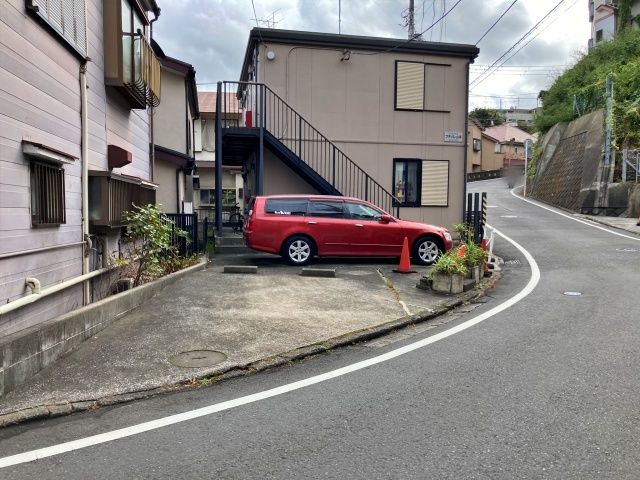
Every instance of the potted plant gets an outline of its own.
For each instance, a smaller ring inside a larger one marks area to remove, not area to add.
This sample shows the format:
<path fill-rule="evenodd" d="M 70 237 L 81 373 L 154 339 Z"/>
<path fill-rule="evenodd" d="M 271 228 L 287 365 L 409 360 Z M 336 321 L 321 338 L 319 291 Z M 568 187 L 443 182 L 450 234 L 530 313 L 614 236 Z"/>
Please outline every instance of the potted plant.
<path fill-rule="evenodd" d="M 463 260 L 459 255 L 457 250 L 450 250 L 439 257 L 433 265 L 430 275 L 432 282 L 432 287 L 434 291 L 457 294 L 463 292 L 464 279 L 467 274 L 468 269 Z"/>
<path fill-rule="evenodd" d="M 456 224 L 455 228 L 460 237 L 461 243 L 460 247 L 458 249 L 459 256 L 463 258 L 463 261 L 468 271 L 466 278 L 473 279 L 475 283 L 479 282 L 483 275 L 483 268 L 486 254 L 480 245 L 475 242 L 473 228 L 466 224 Z"/>
<path fill-rule="evenodd" d="M 462 258 L 465 265 L 468 271 L 467 278 L 473 279 L 476 283 L 480 281 L 483 275 L 483 267 L 485 259 L 485 253 L 481 247 L 481 246 L 474 242 L 464 243 L 465 247 L 464 255 Z"/>

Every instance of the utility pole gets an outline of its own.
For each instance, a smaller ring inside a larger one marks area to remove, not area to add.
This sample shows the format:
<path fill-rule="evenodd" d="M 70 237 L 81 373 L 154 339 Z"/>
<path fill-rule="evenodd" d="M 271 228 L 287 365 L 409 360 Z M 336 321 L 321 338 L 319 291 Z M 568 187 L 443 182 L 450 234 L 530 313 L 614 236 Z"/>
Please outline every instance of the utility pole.
<path fill-rule="evenodd" d="M 341 34 L 341 0 L 338 1 L 339 7 L 339 15 L 338 22 L 339 32 L 337 33 Z"/>
<path fill-rule="evenodd" d="M 414 0 L 410 0 L 409 4 L 408 17 L 408 38 L 409 40 L 413 40 L 415 36 L 415 29 Z"/>

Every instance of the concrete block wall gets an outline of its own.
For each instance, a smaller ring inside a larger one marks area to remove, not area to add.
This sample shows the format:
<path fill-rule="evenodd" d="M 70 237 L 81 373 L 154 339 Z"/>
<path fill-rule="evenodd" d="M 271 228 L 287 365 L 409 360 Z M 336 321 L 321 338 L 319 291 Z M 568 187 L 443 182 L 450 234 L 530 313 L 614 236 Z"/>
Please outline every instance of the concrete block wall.
<path fill-rule="evenodd" d="M 195 271 L 206 267 L 206 261 L 202 260 L 197 265 L 169 275 L 155 281 L 121 293 L 73 311 L 69 313 L 0 339 L 0 397 L 13 389 L 68 352 L 74 349 L 84 341 L 105 328 L 124 314 L 137 307 L 180 278 Z"/>

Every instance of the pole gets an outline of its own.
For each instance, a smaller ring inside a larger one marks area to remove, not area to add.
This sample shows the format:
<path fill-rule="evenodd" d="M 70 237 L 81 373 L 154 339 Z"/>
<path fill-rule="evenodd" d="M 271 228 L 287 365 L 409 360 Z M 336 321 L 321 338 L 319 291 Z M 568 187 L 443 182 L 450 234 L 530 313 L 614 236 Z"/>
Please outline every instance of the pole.
<path fill-rule="evenodd" d="M 524 182 L 524 186 L 523 193 L 526 198 L 527 193 L 527 189 L 528 169 L 528 160 L 531 153 L 532 141 L 528 139 L 524 141 L 525 151 L 525 159 Z"/>
<path fill-rule="evenodd" d="M 408 17 L 408 39 L 411 40 L 415 37 L 415 31 L 414 8 L 414 0 L 410 0 L 409 4 Z"/>

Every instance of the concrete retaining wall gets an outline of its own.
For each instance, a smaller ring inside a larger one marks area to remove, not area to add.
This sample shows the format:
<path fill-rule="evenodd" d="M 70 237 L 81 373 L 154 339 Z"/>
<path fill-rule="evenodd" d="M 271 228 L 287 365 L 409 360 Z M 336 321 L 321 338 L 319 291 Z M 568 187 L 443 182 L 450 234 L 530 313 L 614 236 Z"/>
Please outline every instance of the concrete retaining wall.
<path fill-rule="evenodd" d="M 33 327 L 0 339 L 0 397 L 28 379 L 63 355 L 106 327 L 120 316 L 142 304 L 167 286 L 184 276 L 206 267 L 206 261 L 202 260 L 199 264 L 161 278 L 149 283 L 110 297 Z"/>

